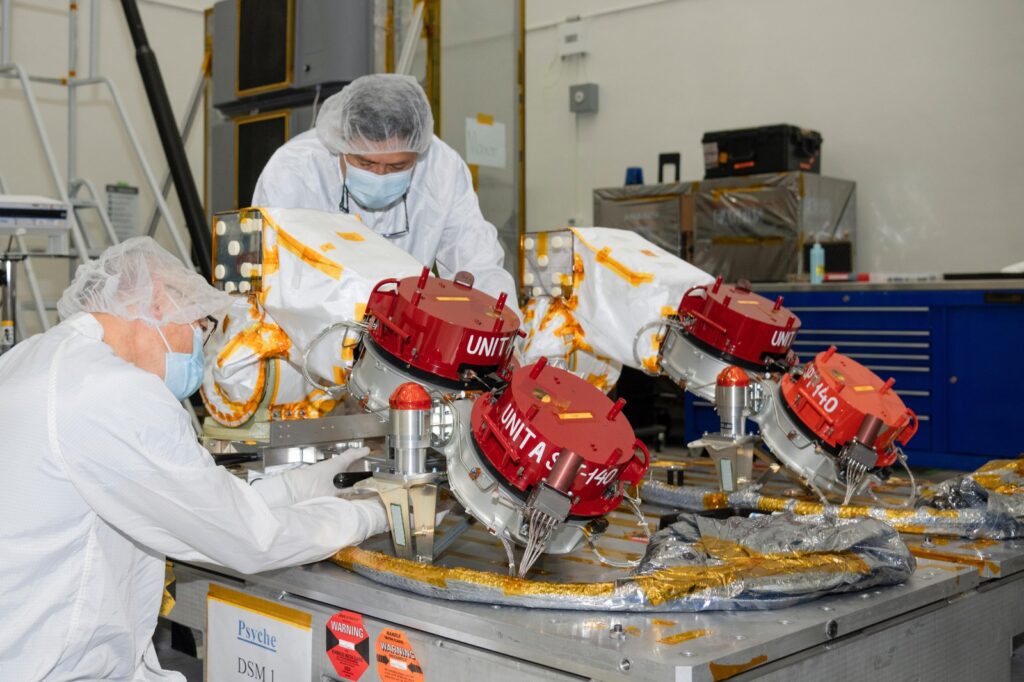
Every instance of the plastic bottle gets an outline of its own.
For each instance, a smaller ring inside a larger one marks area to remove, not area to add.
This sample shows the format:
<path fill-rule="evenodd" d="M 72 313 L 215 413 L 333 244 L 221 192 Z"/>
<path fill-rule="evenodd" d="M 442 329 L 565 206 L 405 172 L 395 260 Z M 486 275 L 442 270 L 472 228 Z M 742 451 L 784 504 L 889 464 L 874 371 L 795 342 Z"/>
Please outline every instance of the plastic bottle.
<path fill-rule="evenodd" d="M 825 252 L 823 246 L 816 240 L 810 250 L 810 280 L 811 284 L 819 284 L 824 281 L 825 269 Z"/>

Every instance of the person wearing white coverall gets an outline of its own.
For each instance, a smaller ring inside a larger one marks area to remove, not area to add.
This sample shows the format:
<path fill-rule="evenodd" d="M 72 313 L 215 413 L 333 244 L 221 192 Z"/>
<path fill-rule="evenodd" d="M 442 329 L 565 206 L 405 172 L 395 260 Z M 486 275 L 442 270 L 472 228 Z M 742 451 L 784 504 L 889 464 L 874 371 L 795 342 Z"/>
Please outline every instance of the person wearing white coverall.
<path fill-rule="evenodd" d="M 324 559 L 339 549 L 387 529 L 386 515 L 379 501 L 339 499 L 332 479 L 367 451 L 351 450 L 325 462 L 248 484 L 218 465 L 198 442 L 189 415 L 180 402 L 198 388 L 201 379 L 204 336 L 230 300 L 147 237 L 137 237 L 105 251 L 99 259 L 82 265 L 57 305 L 63 322 L 45 333 L 28 338 L 0 358 L 0 602 L 0 680 L 24 682 L 39 680 L 184 680 L 180 674 L 161 670 L 152 642 L 164 585 L 165 557 L 217 564 L 246 574 Z"/>
<path fill-rule="evenodd" d="M 429 268 L 436 264 L 439 275 L 449 279 L 462 270 L 473 274 L 476 288 L 496 297 L 506 292 L 509 304 L 518 314 L 515 281 L 503 267 L 504 255 L 495 227 L 483 218 L 468 167 L 456 151 L 433 135 L 434 120 L 426 95 L 414 77 L 389 74 L 362 76 L 325 101 L 317 116 L 316 127 L 293 138 L 274 153 L 257 180 L 252 206 L 283 208 L 299 208 L 356 214 L 369 228 L 393 242 Z"/>

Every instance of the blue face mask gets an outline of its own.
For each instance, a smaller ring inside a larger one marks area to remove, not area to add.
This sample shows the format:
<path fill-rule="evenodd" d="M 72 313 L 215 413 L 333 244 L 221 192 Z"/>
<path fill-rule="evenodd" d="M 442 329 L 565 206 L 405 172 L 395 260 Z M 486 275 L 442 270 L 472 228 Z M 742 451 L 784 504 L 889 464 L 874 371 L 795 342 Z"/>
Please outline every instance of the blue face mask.
<path fill-rule="evenodd" d="M 166 339 L 158 327 L 157 330 L 169 350 L 165 355 L 165 367 L 164 382 L 176 398 L 180 401 L 184 400 L 193 394 L 200 387 L 203 377 L 203 335 L 201 329 L 193 327 L 193 344 L 191 353 L 180 353 L 172 351 Z"/>
<path fill-rule="evenodd" d="M 362 208 L 373 210 L 379 210 L 387 207 L 399 200 L 408 192 L 411 182 L 413 169 L 381 175 L 355 167 L 351 164 L 347 164 L 345 174 L 345 186 L 350 194 Z"/>

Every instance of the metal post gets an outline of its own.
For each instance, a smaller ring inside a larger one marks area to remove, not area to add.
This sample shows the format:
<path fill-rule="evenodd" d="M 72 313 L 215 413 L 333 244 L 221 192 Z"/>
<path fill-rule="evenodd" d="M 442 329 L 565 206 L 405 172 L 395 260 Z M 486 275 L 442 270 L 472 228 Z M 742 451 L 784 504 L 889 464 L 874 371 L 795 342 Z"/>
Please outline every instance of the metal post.
<path fill-rule="evenodd" d="M 43 331 L 49 330 L 50 326 L 49 322 L 45 309 L 45 305 L 31 259 L 29 257 L 28 250 L 23 237 L 20 235 L 14 235 L 19 251 L 24 257 L 23 263 L 36 311 L 40 319 L 41 326 Z M 0 176 L 0 195 L 7 192 L 5 181 Z M 20 317 L 16 319 L 16 329 L 20 327 L 19 321 Z M 16 316 L 18 312 L 16 309 Z"/>
<path fill-rule="evenodd" d="M 16 304 L 15 285 L 15 270 L 16 262 L 13 258 L 5 257 L 0 262 L 0 267 L 3 271 L 3 282 L 2 314 L 0 314 L 0 355 L 9 350 L 14 345 L 16 332 L 15 323 Z"/>
<path fill-rule="evenodd" d="M 99 14 L 100 0 L 90 0 L 90 28 L 88 76 L 91 77 L 95 76 L 97 71 L 99 42 Z"/>
<path fill-rule="evenodd" d="M 67 180 L 69 196 L 74 196 L 71 186 L 73 180 L 77 174 L 77 97 L 75 88 L 68 86 L 67 91 L 68 130 L 67 149 Z M 67 76 L 69 83 L 76 78 L 78 43 L 78 6 L 76 0 L 70 0 L 69 5 L 68 71 Z"/>
<path fill-rule="evenodd" d="M 23 264 L 36 311 L 41 327 L 44 332 L 50 329 L 51 325 L 46 309 L 44 299 L 38 281 L 33 264 L 28 252 L 27 246 L 22 236 L 19 235 L 15 237 L 19 250 L 25 257 Z"/>
<path fill-rule="evenodd" d="M 191 95 L 187 112 L 180 129 L 183 142 L 188 141 L 197 114 L 203 101 L 204 87 L 208 74 L 210 59 L 211 54 L 207 53 Z M 155 205 L 148 226 L 147 234 L 152 237 L 155 233 L 159 223 L 159 211 Z M 170 170 L 165 173 L 161 186 L 161 194 L 165 199 L 171 186 L 172 178 Z"/>
<path fill-rule="evenodd" d="M 42 121 L 37 102 L 28 77 L 22 67 L 17 64 L 0 65 L 0 73 L 14 72 L 19 80 L 23 89 L 37 135 L 43 148 L 48 168 L 61 201 L 68 206 L 68 220 L 72 236 L 79 259 L 83 263 L 89 260 L 89 255 L 81 229 L 74 214 L 73 207 L 61 175 Z"/>
<path fill-rule="evenodd" d="M 11 15 L 11 0 L 2 0 L 2 5 L 0 5 L 0 65 L 5 65 L 11 63 L 11 43 L 12 35 L 10 27 Z"/>
<path fill-rule="evenodd" d="M 188 161 L 182 140 L 178 133 L 171 106 L 155 55 L 149 45 L 136 0 L 122 0 L 122 5 L 136 51 L 136 59 L 161 141 L 173 177 L 179 200 L 192 241 L 193 247 L 200 270 L 208 278 L 212 278 L 211 244 L 212 236 Z M 162 201 L 155 180 L 152 184 L 158 200 Z"/>

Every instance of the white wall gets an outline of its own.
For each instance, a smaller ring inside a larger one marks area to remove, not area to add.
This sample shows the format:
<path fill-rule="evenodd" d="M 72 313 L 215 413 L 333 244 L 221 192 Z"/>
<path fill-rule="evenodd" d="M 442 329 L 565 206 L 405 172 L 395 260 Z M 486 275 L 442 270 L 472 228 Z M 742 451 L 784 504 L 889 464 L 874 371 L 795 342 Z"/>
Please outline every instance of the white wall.
<path fill-rule="evenodd" d="M 158 181 L 167 167 L 142 84 L 120 2 L 116 0 L 86 0 L 80 2 L 78 74 L 85 75 L 88 65 L 89 2 L 100 2 L 100 31 L 98 71 L 115 81 Z M 79 89 L 78 174 L 93 181 L 101 193 L 105 184 L 122 181 L 141 187 L 139 221 L 143 230 L 154 202 L 106 91 L 94 87 Z M 180 120 L 199 72 L 203 54 L 203 7 L 211 3 L 202 0 L 143 0 L 139 5 L 150 43 L 156 53 L 176 116 Z M 17 81 L 0 79 L 0 172 L 10 193 L 57 196 Z M 12 58 L 34 75 L 62 77 L 68 72 L 68 0 L 14 0 L 12 15 Z M 67 99 L 65 89 L 48 85 L 34 86 L 62 176 L 66 173 L 67 141 Z M 67 269 L 41 266 L 47 295 L 53 300 L 67 283 Z M 202 186 L 202 128 L 199 120 L 187 149 L 196 180 Z M 168 200 L 178 224 L 185 228 L 173 189 Z M 35 330 L 35 315 L 23 315 L 29 332 Z M 28 301 L 28 288 L 19 286 L 23 301 Z M 100 237 L 93 220 L 89 231 Z M 160 228 L 161 241 L 166 242 L 166 229 Z"/>
<path fill-rule="evenodd" d="M 495 225 L 506 254 L 505 267 L 514 272 L 519 268 L 515 252 L 519 244 L 516 186 L 516 79 L 517 57 L 514 37 L 518 18 L 515 4 L 506 0 L 441 0 L 442 22 L 441 137 L 465 158 L 466 154 L 466 120 L 482 113 L 493 117 L 494 121 L 505 126 L 506 159 L 504 168 L 481 166 L 477 172 L 477 189 L 483 215 Z"/>
<path fill-rule="evenodd" d="M 823 174 L 858 181 L 859 260 L 862 269 L 878 271 L 989 271 L 1024 257 L 1024 3 L 1016 0 L 670 0 L 527 0 L 527 229 L 553 228 L 574 217 L 581 225 L 592 221 L 591 189 L 622 184 L 626 166 L 643 165 L 646 182 L 656 182 L 658 152 L 682 151 L 684 180 L 703 178 L 700 138 L 704 131 L 787 122 L 815 129 L 824 134 Z M 592 16 L 587 20 L 590 54 L 562 62 L 557 55 L 557 23 L 570 15 Z M 600 112 L 577 118 L 568 112 L 568 85 L 588 81 L 600 85 Z"/>

